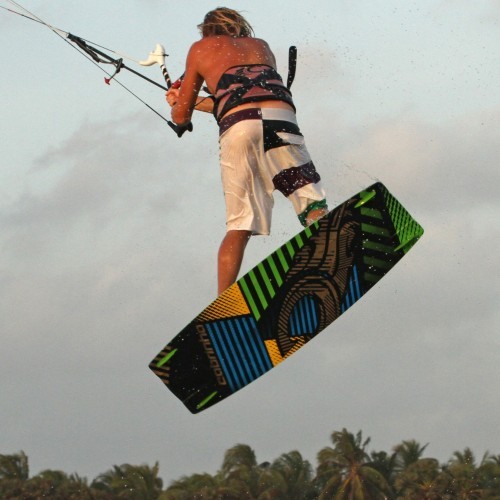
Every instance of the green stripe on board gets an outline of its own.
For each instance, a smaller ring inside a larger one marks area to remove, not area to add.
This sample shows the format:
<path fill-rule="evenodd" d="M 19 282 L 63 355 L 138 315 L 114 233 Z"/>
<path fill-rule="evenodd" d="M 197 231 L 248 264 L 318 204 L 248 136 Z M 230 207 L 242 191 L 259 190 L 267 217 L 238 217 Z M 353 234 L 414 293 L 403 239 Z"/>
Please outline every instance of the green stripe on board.
<path fill-rule="evenodd" d="M 276 251 L 276 255 L 277 254 L 284 271 L 286 272 L 289 270 L 289 266 L 288 264 L 281 248 L 280 248 Z"/>
<path fill-rule="evenodd" d="M 362 207 L 361 210 L 361 214 L 364 216 L 381 220 L 383 219 L 382 213 L 378 210 L 366 207 Z"/>
<path fill-rule="evenodd" d="M 364 240 L 362 244 L 363 248 L 367 249 L 372 250 L 378 251 L 383 253 L 392 254 L 394 253 L 394 248 L 392 247 L 368 240 Z"/>
<path fill-rule="evenodd" d="M 283 280 L 277 268 L 272 255 L 267 259 L 267 261 L 272 271 L 274 277 L 279 287 L 283 284 Z"/>
<path fill-rule="evenodd" d="M 306 227 L 304 231 L 304 232 L 308 239 L 309 238 L 312 236 L 312 232 L 310 228 L 311 227 Z"/>
<path fill-rule="evenodd" d="M 298 234 L 295 238 L 295 240 L 298 244 L 299 248 L 302 248 L 304 245 L 304 243 L 302 239 L 301 234 Z"/>
<path fill-rule="evenodd" d="M 389 237 L 391 236 L 391 232 L 388 229 L 370 224 L 362 223 L 361 226 L 362 231 L 366 233 L 374 234 Z"/>
<path fill-rule="evenodd" d="M 261 304 L 263 309 L 265 309 L 268 307 L 268 303 L 259 284 L 256 276 L 253 270 L 248 273 L 249 275 L 255 290 L 256 291 Z"/>
<path fill-rule="evenodd" d="M 275 291 L 273 287 L 270 279 L 266 271 L 262 262 L 258 265 L 258 268 L 264 280 L 267 289 L 271 298 L 275 297 Z"/>
<path fill-rule="evenodd" d="M 246 299 L 249 306 L 252 311 L 253 315 L 256 320 L 259 320 L 261 315 L 259 310 L 255 302 L 248 286 L 244 277 L 238 281 L 238 283 Z"/>
<path fill-rule="evenodd" d="M 388 262 L 381 259 L 374 258 L 372 257 L 364 256 L 363 258 L 363 262 L 369 266 L 379 267 L 380 268 L 385 269 L 389 269 L 394 266 L 393 265 L 393 264 Z"/>
<path fill-rule="evenodd" d="M 201 409 L 204 406 L 214 398 L 218 393 L 219 392 L 215 391 L 213 392 L 199 403 L 196 407 L 197 410 Z"/>
<path fill-rule="evenodd" d="M 175 348 L 165 356 L 158 362 L 156 366 L 158 367 L 162 367 L 164 365 L 174 356 L 178 349 L 176 348 Z"/>
<path fill-rule="evenodd" d="M 291 242 L 292 241 L 288 241 L 285 245 L 291 258 L 293 258 L 295 254 L 295 251 Z"/>

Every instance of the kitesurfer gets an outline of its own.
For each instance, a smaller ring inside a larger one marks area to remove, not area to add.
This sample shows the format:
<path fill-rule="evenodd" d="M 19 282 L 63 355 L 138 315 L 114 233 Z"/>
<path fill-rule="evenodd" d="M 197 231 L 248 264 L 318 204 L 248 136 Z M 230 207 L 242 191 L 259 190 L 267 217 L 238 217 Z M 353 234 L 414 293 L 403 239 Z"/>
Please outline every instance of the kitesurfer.
<path fill-rule="evenodd" d="M 274 190 L 278 190 L 290 200 L 302 224 L 307 226 L 328 212 L 325 193 L 298 126 L 291 93 L 276 70 L 275 56 L 266 41 L 254 37 L 253 28 L 240 13 L 231 9 L 220 7 L 207 13 L 199 27 L 202 39 L 192 44 L 187 57 L 185 71 L 181 86 L 167 91 L 167 101 L 172 107 L 172 120 L 181 127 L 188 126 L 194 109 L 213 113 L 219 125 L 220 163 L 226 207 L 226 233 L 218 252 L 218 289 L 219 295 L 236 280 L 250 235 L 269 235 Z M 198 95 L 204 82 L 210 94 L 209 99 Z"/>

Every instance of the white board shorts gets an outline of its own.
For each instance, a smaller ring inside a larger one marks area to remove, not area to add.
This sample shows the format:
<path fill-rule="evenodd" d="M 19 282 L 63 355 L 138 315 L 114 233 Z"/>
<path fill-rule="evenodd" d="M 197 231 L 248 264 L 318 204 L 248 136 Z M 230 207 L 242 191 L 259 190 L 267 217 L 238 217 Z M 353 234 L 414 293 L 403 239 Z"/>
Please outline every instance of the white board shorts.
<path fill-rule="evenodd" d="M 221 172 L 226 208 L 226 230 L 242 230 L 251 231 L 253 235 L 268 235 L 270 231 L 272 210 L 274 204 L 273 191 L 278 190 L 291 201 L 297 215 L 303 223 L 310 208 L 326 207 L 325 192 L 321 185 L 320 178 L 312 162 L 297 124 L 295 113 L 291 110 L 276 108 L 252 108 L 238 111 L 223 118 L 220 123 L 220 158 Z"/>

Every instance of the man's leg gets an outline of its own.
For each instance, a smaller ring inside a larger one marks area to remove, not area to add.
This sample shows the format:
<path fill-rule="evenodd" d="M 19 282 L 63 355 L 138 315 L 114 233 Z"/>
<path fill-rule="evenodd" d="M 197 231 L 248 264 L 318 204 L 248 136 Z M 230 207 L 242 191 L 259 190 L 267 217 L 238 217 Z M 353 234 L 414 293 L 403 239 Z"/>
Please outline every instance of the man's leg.
<path fill-rule="evenodd" d="M 243 230 L 231 230 L 227 232 L 221 244 L 218 255 L 218 294 L 220 294 L 236 281 L 242 262 L 245 249 L 252 232 Z"/>

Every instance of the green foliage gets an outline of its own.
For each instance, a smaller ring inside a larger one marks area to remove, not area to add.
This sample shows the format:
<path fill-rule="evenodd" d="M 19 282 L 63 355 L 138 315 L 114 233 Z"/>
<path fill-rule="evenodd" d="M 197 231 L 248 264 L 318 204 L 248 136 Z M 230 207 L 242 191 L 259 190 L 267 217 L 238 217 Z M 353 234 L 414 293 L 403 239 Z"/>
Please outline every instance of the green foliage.
<path fill-rule="evenodd" d="M 86 479 L 82 478 L 75 474 L 69 475 L 62 471 L 54 470 L 45 470 L 36 475 L 31 478 L 28 477 L 28 458 L 22 451 L 18 454 L 12 455 L 0 455 L 0 462 L 5 465 L 7 463 L 22 465 L 18 470 L 12 468 L 8 469 L 10 473 L 6 475 L 6 469 L 2 468 L 2 472 L 0 476 L 0 498 L 4 499 L 35 500 L 47 497 L 56 500 L 70 500 L 91 499 L 96 500 L 100 499 L 104 500 L 109 497 L 101 496 L 98 492 L 94 494 L 88 484 Z"/>
<path fill-rule="evenodd" d="M 399 444 L 394 447 L 394 453 L 396 464 L 396 468 L 400 471 L 404 470 L 412 464 L 416 462 L 420 459 L 428 444 L 421 446 L 417 441 L 413 440 L 406 440 Z"/>
<path fill-rule="evenodd" d="M 115 466 L 108 471 L 98 476 L 92 483 L 92 488 L 99 491 L 108 493 L 115 498 L 131 500 L 156 500 L 161 492 L 163 484 L 162 479 L 158 477 L 159 469 L 159 465 L 157 461 L 152 468 L 146 465 L 136 466 L 125 464 L 119 466 Z"/>
<path fill-rule="evenodd" d="M 28 479 L 29 473 L 28 458 L 25 453 L 22 451 L 17 454 L 11 455 L 0 455 L 0 480 L 18 480 L 23 481 Z"/>
<path fill-rule="evenodd" d="M 384 499 L 390 490 L 389 484 L 383 474 L 371 464 L 366 448 L 370 441 L 370 437 L 363 441 L 361 430 L 355 435 L 349 432 L 345 428 L 340 432 L 334 432 L 331 437 L 334 446 L 325 448 L 320 451 L 317 458 L 318 462 L 316 482 L 320 491 L 319 500 L 332 498 L 339 499 Z"/>
<path fill-rule="evenodd" d="M 123 464 L 99 475 L 89 484 L 86 478 L 56 470 L 45 470 L 30 478 L 28 458 L 24 452 L 10 455 L 0 455 L 0 499 L 5 500 L 36 500 L 43 498 L 58 500 L 324 500 L 479 500 L 500 500 L 500 455 L 485 454 L 479 462 L 470 448 L 455 452 L 447 463 L 441 465 L 436 459 L 423 456 L 426 447 L 413 440 L 402 441 L 390 451 L 368 451 L 369 438 L 364 439 L 361 430 L 354 434 L 344 429 L 331 434 L 331 445 L 320 450 L 317 456 L 317 466 L 315 471 L 297 450 L 285 453 L 272 462 L 258 463 L 254 450 L 249 445 L 239 444 L 226 451 L 217 474 L 198 473 L 176 479 L 164 490 L 158 462 L 152 466 Z"/>

